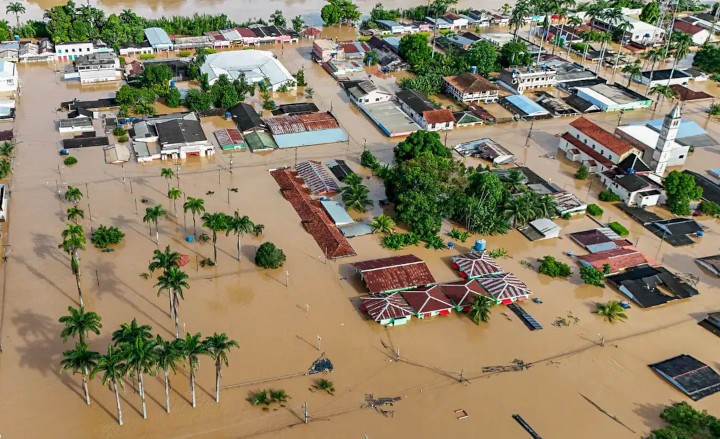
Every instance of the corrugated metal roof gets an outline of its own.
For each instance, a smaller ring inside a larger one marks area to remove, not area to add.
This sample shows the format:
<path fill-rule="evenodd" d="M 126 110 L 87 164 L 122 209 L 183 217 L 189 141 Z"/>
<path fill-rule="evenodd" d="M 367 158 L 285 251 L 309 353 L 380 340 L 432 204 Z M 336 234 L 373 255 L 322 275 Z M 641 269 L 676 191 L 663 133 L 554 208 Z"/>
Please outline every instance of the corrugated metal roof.
<path fill-rule="evenodd" d="M 496 301 L 501 301 L 511 299 L 519 299 L 524 298 L 532 294 L 532 293 L 526 285 L 512 273 L 506 273 L 504 274 L 494 275 L 478 279 L 478 281 Z"/>
<path fill-rule="evenodd" d="M 480 252 L 473 252 L 452 257 L 453 267 L 461 271 L 463 278 L 471 279 L 492 274 L 501 273 L 503 270 L 487 252 L 482 251 Z"/>
<path fill-rule="evenodd" d="M 337 120 L 333 116 L 328 113 L 312 113 L 310 114 L 302 114 L 298 116 L 302 121 L 308 131 L 312 131 L 330 129 L 339 127 Z"/>
<path fill-rule="evenodd" d="M 454 304 L 458 310 L 471 305 L 475 299 L 475 296 L 482 295 L 486 293 L 485 289 L 474 279 L 470 279 L 468 280 L 464 280 L 438 284 L 444 293 Z"/>
<path fill-rule="evenodd" d="M 236 129 L 221 129 L 213 132 L 213 133 L 217 140 L 220 147 L 223 148 L 229 146 L 241 145 L 244 144 L 244 140 L 240 132 Z"/>
<path fill-rule="evenodd" d="M 343 204 L 340 202 L 332 200 L 322 200 L 321 203 L 327 212 L 330 217 L 337 226 L 350 224 L 354 224 L 354 221 L 347 212 Z"/>
<path fill-rule="evenodd" d="M 340 128 L 335 128 L 333 129 L 329 129 L 317 131 L 309 131 L 298 133 L 294 133 L 279 135 L 275 135 L 274 138 L 279 148 L 301 147 L 306 146 L 342 142 L 346 142 L 348 138 L 347 134 Z"/>
<path fill-rule="evenodd" d="M 377 322 L 390 319 L 407 317 L 413 314 L 412 310 L 398 292 L 386 295 L 373 295 L 369 296 L 362 301 L 362 308 L 366 310 L 371 317 Z"/>
<path fill-rule="evenodd" d="M 425 263 L 414 255 L 406 255 L 359 262 L 352 264 L 361 274 L 368 288 L 371 293 L 376 293 L 406 289 L 419 286 L 426 286 L 436 282 Z"/>
<path fill-rule="evenodd" d="M 335 193 L 339 192 L 339 187 L 327 171 L 323 167 L 321 163 L 314 161 L 300 162 L 296 167 L 298 174 L 304 181 L 307 187 L 316 195 L 321 194 Z"/>
<path fill-rule="evenodd" d="M 401 294 L 416 314 L 421 315 L 427 313 L 451 310 L 454 306 L 448 297 L 444 295 L 441 289 L 437 284 L 429 287 L 419 287 L 404 291 Z"/>
<path fill-rule="evenodd" d="M 546 110 L 536 103 L 530 99 L 525 96 L 521 95 L 511 95 L 504 98 L 506 99 L 526 114 L 530 116 L 543 115 L 549 114 L 547 110 Z"/>
<path fill-rule="evenodd" d="M 166 45 L 171 46 L 172 42 L 169 37 L 167 33 L 162 28 L 155 27 L 151 28 L 146 28 L 144 31 L 146 37 L 149 43 L 154 47 Z"/>

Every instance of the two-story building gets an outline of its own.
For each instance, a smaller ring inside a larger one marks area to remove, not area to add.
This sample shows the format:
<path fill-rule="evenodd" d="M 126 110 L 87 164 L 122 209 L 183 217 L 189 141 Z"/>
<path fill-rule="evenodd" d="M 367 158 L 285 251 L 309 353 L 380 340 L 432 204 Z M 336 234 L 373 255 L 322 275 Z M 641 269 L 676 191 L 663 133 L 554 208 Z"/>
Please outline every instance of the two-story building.
<path fill-rule="evenodd" d="M 610 169 L 631 154 L 640 154 L 638 149 L 617 137 L 584 117 L 581 117 L 570 123 L 568 131 L 561 137 L 558 149 L 564 151 L 566 156 L 569 160 L 578 162 L 586 166 L 591 173 L 602 173 Z"/>
<path fill-rule="evenodd" d="M 81 56 L 73 61 L 73 66 L 65 73 L 65 80 L 79 79 L 81 83 L 90 83 L 99 82 L 116 81 L 121 78 L 121 73 L 119 59 L 113 53 L 94 53 Z"/>
<path fill-rule="evenodd" d="M 15 62 L 5 61 L 0 61 L 0 92 L 16 92 L 19 84 L 18 79 L 18 75 L 17 66 Z"/>
<path fill-rule="evenodd" d="M 56 60 L 61 61 L 65 61 L 77 59 L 79 56 L 93 54 L 93 42 L 68 42 L 66 43 L 55 43 L 55 48 Z"/>
<path fill-rule="evenodd" d="M 478 102 L 493 103 L 498 100 L 498 87 L 482 76 L 475 73 L 466 72 L 458 75 L 443 77 L 444 85 L 446 93 L 452 96 L 457 100 L 461 102 Z"/>
<path fill-rule="evenodd" d="M 364 105 L 389 101 L 392 97 L 390 93 L 380 89 L 371 80 L 362 80 L 360 81 L 343 81 L 342 84 L 351 100 L 358 104 Z"/>
<path fill-rule="evenodd" d="M 539 67 L 513 68 L 506 68 L 502 69 L 499 78 L 499 83 L 510 90 L 518 94 L 523 94 L 525 90 L 554 86 L 557 82 L 557 71 L 550 67 L 544 65 Z"/>
<path fill-rule="evenodd" d="M 397 92 L 396 97 L 401 109 L 408 115 L 423 129 L 429 131 L 452 130 L 455 125 L 455 119 L 452 113 L 449 109 L 442 109 L 431 102 L 425 94 L 413 89 L 408 89 Z"/>
<path fill-rule="evenodd" d="M 331 60 L 345 60 L 344 49 L 332 40 L 328 39 L 316 39 L 313 41 L 312 58 L 319 63 L 325 63 Z"/>
<path fill-rule="evenodd" d="M 601 181 L 606 188 L 620 197 L 620 198 L 626 205 L 631 206 L 644 207 L 657 205 L 662 193 L 661 186 L 654 180 L 649 177 L 653 171 L 637 154 L 631 153 L 623 160 L 611 169 L 600 174 Z"/>

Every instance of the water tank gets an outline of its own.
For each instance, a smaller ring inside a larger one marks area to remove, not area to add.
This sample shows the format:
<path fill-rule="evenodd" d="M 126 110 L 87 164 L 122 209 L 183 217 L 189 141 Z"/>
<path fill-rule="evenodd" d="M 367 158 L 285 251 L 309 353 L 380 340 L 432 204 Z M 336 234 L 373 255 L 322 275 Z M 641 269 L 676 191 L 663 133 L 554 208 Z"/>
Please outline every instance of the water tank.
<path fill-rule="evenodd" d="M 471 66 L 470 68 L 470 72 L 473 73 L 477 73 L 477 66 Z"/>
<path fill-rule="evenodd" d="M 454 243 L 452 242 L 448 242 L 448 247 L 452 249 L 454 247 Z"/>
<path fill-rule="evenodd" d="M 14 39 L 15 41 L 19 41 L 20 38 L 19 35 L 14 35 Z"/>
<path fill-rule="evenodd" d="M 544 71 L 546 71 L 547 67 L 548 66 L 543 65 L 542 67 L 541 65 L 541 70 Z"/>
<path fill-rule="evenodd" d="M 515 67 L 513 70 L 513 74 L 517 74 L 518 72 L 518 71 Z"/>
<path fill-rule="evenodd" d="M 473 248 L 474 250 L 479 251 L 484 251 L 486 247 L 486 240 L 484 239 L 477 239 Z"/>
<path fill-rule="evenodd" d="M 649 32 L 648 34 L 647 32 L 644 36 L 645 38 L 649 38 L 650 36 Z"/>
<path fill-rule="evenodd" d="M 227 120 L 231 119 L 232 114 L 230 112 L 226 112 L 225 115 L 225 117 Z"/>
<path fill-rule="evenodd" d="M 172 80 L 170 82 L 170 88 L 175 88 L 175 82 L 176 81 Z"/>
<path fill-rule="evenodd" d="M 699 237 L 702 237 L 704 233 L 703 231 L 699 231 L 695 234 Z"/>
<path fill-rule="evenodd" d="M 526 71 L 529 72 L 531 71 L 531 68 L 530 67 L 526 67 Z"/>
<path fill-rule="evenodd" d="M 192 236 L 187 236 L 186 241 L 189 242 L 194 242 L 194 237 Z"/>

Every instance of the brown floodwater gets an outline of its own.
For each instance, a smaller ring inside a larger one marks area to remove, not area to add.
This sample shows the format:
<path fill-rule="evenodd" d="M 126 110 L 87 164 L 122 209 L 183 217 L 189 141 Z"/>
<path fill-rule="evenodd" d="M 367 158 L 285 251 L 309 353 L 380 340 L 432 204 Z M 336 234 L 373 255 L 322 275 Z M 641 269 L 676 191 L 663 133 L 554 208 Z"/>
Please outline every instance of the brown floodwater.
<path fill-rule="evenodd" d="M 63 167 L 55 121 L 64 115 L 56 111 L 60 101 L 111 96 L 113 87 L 85 87 L 61 82 L 52 65 L 20 65 L 23 92 L 14 125 L 18 143 L 10 185 L 9 222 L 2 226 L 10 256 L 2 271 L 0 382 L 0 431 L 3 437 L 212 438 L 422 437 L 455 436 L 502 438 L 528 437 L 510 416 L 518 412 L 545 438 L 636 438 L 661 425 L 658 415 L 664 405 L 687 399 L 651 371 L 646 365 L 686 352 L 716 367 L 717 337 L 696 325 L 706 312 L 719 309 L 718 280 L 697 267 L 692 258 L 717 253 L 718 229 L 716 221 L 701 219 L 708 231 L 698 244 L 673 249 L 606 202 L 602 221 L 618 220 L 631 230 L 630 239 L 670 270 L 698 276 L 700 296 L 653 310 L 630 308 L 628 322 L 610 325 L 592 313 L 596 302 L 622 299 L 618 291 L 581 285 L 577 265 L 565 252 L 584 253 L 565 234 L 597 226 L 589 217 L 557 221 L 564 228 L 560 239 L 532 244 L 517 232 L 487 238 L 489 249 L 506 248 L 510 257 L 498 260 L 502 267 L 522 279 L 544 303 L 523 305 L 546 329 L 532 333 L 511 313 L 495 307 L 491 322 L 477 326 L 461 314 L 412 321 L 404 327 L 382 328 L 356 309 L 365 290 L 348 263 L 396 254 L 380 247 L 377 235 L 351 239 L 358 256 L 324 263 L 323 255 L 267 171 L 303 160 L 345 159 L 358 172 L 363 143 L 384 162 L 390 162 L 397 139 L 389 140 L 352 104 L 324 70 L 309 60 L 309 45 L 274 50 L 291 72 L 303 67 L 319 108 L 332 111 L 351 137 L 348 143 L 253 154 L 248 151 L 234 153 L 231 174 L 228 153 L 181 162 L 179 180 L 173 180 L 187 196 L 204 197 L 208 212 L 239 212 L 266 226 L 262 237 L 244 237 L 242 262 L 237 262 L 234 237 L 218 236 L 218 267 L 198 268 L 195 259 L 212 256 L 211 243 L 186 243 L 182 237 L 192 233 L 192 218 L 181 215 L 160 222 L 160 243 L 189 256 L 190 288 L 180 306 L 181 332 L 225 332 L 241 345 L 229 355 L 230 366 L 223 369 L 222 385 L 238 384 L 304 372 L 323 350 L 334 363 L 335 396 L 309 390 L 317 377 L 302 376 L 222 390 L 220 405 L 214 402 L 214 368 L 210 359 L 202 358 L 197 376 L 197 408 L 191 408 L 187 369 L 172 375 L 172 414 L 165 413 L 163 383 L 158 376 L 146 376 L 148 419 L 143 421 L 133 381 L 128 379 L 121 395 L 125 426 L 116 424 L 114 395 L 96 379 L 89 384 L 92 406 L 84 405 L 79 376 L 58 373 L 62 351 L 73 346 L 60 340 L 58 317 L 78 300 L 67 257 L 57 248 L 68 205 L 58 195 L 68 184 L 82 188 L 85 231 L 102 224 L 119 226 L 127 236 L 113 253 L 102 253 L 90 246 L 80 255 L 85 306 L 103 316 L 102 335 L 89 337 L 93 349 L 104 352 L 113 330 L 134 317 L 164 337 L 173 337 L 165 297 L 157 295 L 153 280 L 141 277 L 156 246 L 142 217 L 143 198 L 171 209 L 159 164 L 106 166 L 100 148 L 74 150 L 78 165 Z M 535 122 L 526 159 L 522 153 L 529 126 L 523 122 L 455 130 L 448 134 L 448 145 L 488 136 L 514 152 L 540 175 L 592 202 L 597 202 L 598 180 L 579 182 L 573 178 L 574 164 L 550 157 L 571 118 Z M 450 256 L 468 250 L 477 235 L 449 250 L 433 251 L 420 246 L 402 250 L 425 259 L 438 282 L 459 279 L 448 263 Z M 284 269 L 261 271 L 251 263 L 256 247 L 264 241 L 274 242 L 288 254 Z M 262 388 L 282 388 L 292 397 L 286 405 L 265 411 L 246 402 L 249 392 Z M 550 280 L 529 268 L 549 253 L 570 264 L 575 272 L 568 280 Z M 402 396 L 390 418 L 360 407 L 370 392 L 376 396 Z M 717 147 L 695 149 L 685 167 L 702 172 L 719 164 Z M 684 116 L 696 121 L 720 140 L 720 124 L 706 117 L 707 103 L 686 104 Z M 484 375 L 483 366 L 508 365 L 514 358 L 534 363 L 528 371 Z M 364 220 L 381 212 L 382 182 L 373 176 L 368 181 L 375 204 Z M 654 114 L 651 110 L 626 112 L 626 122 L 661 117 L 670 107 L 665 103 Z M 692 405 L 720 414 L 720 399 L 716 394 Z M 609 130 L 618 122 L 616 114 L 597 114 L 589 117 Z M 202 121 L 206 133 L 231 124 L 217 117 Z M 551 322 L 570 313 L 580 320 L 569 327 L 554 327 Z M 312 423 L 302 425 L 302 403 L 306 403 Z M 277 96 L 278 103 L 302 100 L 296 96 Z M 589 399 L 625 425 L 604 414 L 582 397 Z M 470 418 L 458 420 L 457 409 L 465 409 Z M 398 349 L 402 361 L 393 360 Z"/>

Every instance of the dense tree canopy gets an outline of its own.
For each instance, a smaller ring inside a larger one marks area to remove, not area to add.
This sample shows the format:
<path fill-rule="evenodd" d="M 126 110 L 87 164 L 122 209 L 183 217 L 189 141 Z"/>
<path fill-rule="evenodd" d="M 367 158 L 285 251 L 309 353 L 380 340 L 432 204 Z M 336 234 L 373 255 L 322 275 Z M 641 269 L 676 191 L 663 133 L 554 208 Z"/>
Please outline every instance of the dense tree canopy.
<path fill-rule="evenodd" d="M 532 57 L 524 42 L 511 42 L 502 46 L 500 53 L 500 63 L 503 67 L 516 66 L 528 66 L 532 64 Z"/>
<path fill-rule="evenodd" d="M 697 186 L 693 176 L 676 171 L 671 171 L 663 181 L 663 185 L 667 194 L 667 205 L 671 212 L 677 215 L 691 215 L 690 202 L 701 198 L 703 192 L 701 187 Z"/>
<path fill-rule="evenodd" d="M 399 143 L 395 149 L 395 156 L 398 161 L 403 161 L 418 157 L 421 153 L 428 152 L 433 155 L 441 157 L 450 157 L 451 151 L 443 145 L 437 132 L 417 131 L 408 136 L 405 140 Z"/>
<path fill-rule="evenodd" d="M 705 45 L 696 53 L 693 62 L 693 67 L 707 73 L 720 73 L 720 46 L 714 45 Z"/>
<path fill-rule="evenodd" d="M 401 38 L 398 49 L 401 56 L 413 67 L 423 64 L 432 56 L 432 50 L 428 44 L 427 36 L 420 34 L 410 34 Z"/>
<path fill-rule="evenodd" d="M 648 3 L 643 6 L 641 14 L 639 16 L 640 20 L 651 24 L 655 24 L 660 16 L 661 12 L 660 8 L 659 3 L 653 1 Z"/>

